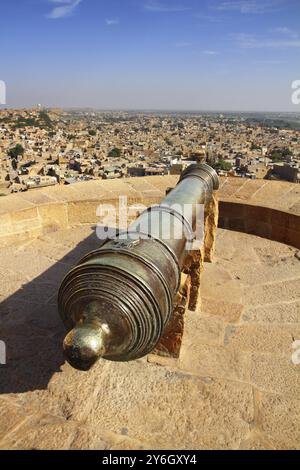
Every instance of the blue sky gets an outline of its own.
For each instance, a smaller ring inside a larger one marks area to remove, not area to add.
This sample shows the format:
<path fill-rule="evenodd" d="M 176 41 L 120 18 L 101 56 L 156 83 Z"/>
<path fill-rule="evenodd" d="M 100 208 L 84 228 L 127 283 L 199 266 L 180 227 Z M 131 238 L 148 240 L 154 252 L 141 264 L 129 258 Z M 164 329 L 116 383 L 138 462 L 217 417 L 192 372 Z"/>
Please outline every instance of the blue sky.
<path fill-rule="evenodd" d="M 91 107 L 106 109 L 148 109 L 300 111 L 291 101 L 291 83 L 300 78 L 300 0 L 294 0 L 63 0 L 2 0 L 0 7 L 0 79 L 7 83 L 7 106 L 26 107 L 40 103 L 46 106 Z"/>

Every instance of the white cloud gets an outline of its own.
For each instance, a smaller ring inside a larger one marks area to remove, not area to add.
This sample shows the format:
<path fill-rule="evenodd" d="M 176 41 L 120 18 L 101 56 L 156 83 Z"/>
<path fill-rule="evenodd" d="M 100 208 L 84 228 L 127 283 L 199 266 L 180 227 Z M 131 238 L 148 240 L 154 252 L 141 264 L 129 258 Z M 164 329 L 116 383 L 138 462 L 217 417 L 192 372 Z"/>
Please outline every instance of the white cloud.
<path fill-rule="evenodd" d="M 213 50 L 203 50 L 202 53 L 206 55 L 212 55 L 210 56 L 217 55 L 218 55 L 218 52 Z"/>
<path fill-rule="evenodd" d="M 300 40 L 293 39 L 287 40 L 277 40 L 261 38 L 258 38 L 252 35 L 242 33 L 238 34 L 232 35 L 232 38 L 238 43 L 240 47 L 245 48 L 251 49 L 258 48 L 272 48 L 276 49 L 285 48 L 300 48 Z"/>
<path fill-rule="evenodd" d="M 107 26 L 111 26 L 118 25 L 120 24 L 120 20 L 116 18 L 114 19 L 106 19 L 105 21 Z"/>
<path fill-rule="evenodd" d="M 299 34 L 295 31 L 287 27 L 276 27 L 278 28 L 271 29 L 270 32 L 275 33 L 281 34 L 293 39 L 297 39 L 299 36 Z"/>
<path fill-rule="evenodd" d="M 47 16 L 48 18 L 53 19 L 58 19 L 66 17 L 72 15 L 72 14 L 76 8 L 82 1 L 83 0 L 48 0 L 48 2 L 54 4 L 58 5 L 60 6 L 55 6 L 52 10 Z"/>
<path fill-rule="evenodd" d="M 150 1 L 144 5 L 144 9 L 148 11 L 155 12 L 179 12 L 189 10 L 189 8 L 181 4 L 173 5 L 171 5 L 163 3 L 156 1 Z"/>
<path fill-rule="evenodd" d="M 277 9 L 276 6 L 277 1 L 270 1 L 248 0 L 227 0 L 229 1 L 224 1 L 220 3 L 217 3 L 211 7 L 215 9 L 221 11 L 235 11 L 239 12 L 243 14 L 252 14 L 263 13 L 273 11 Z"/>

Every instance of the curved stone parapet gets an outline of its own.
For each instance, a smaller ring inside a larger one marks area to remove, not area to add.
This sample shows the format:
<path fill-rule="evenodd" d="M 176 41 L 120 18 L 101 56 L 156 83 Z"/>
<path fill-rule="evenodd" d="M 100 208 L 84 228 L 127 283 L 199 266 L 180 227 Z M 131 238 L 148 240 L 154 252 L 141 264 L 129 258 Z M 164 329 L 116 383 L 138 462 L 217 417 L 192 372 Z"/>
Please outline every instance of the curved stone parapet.
<path fill-rule="evenodd" d="M 177 176 L 152 177 L 124 179 L 120 180 L 100 180 L 80 183 L 69 186 L 60 186 L 37 189 L 0 198 L 0 246 L 5 246 L 35 238 L 46 233 L 69 227 L 85 224 L 95 224 L 100 222 L 96 212 L 100 204 L 109 204 L 119 207 L 119 196 L 127 196 L 129 205 L 134 204 L 142 204 L 146 206 L 158 203 L 164 196 L 167 189 L 174 186 L 178 180 Z M 258 180 L 251 180 L 239 178 L 221 178 L 221 184 L 219 192 L 220 208 L 219 226 L 223 228 L 253 234 L 266 238 L 281 242 L 300 248 L 300 185 L 285 182 Z"/>

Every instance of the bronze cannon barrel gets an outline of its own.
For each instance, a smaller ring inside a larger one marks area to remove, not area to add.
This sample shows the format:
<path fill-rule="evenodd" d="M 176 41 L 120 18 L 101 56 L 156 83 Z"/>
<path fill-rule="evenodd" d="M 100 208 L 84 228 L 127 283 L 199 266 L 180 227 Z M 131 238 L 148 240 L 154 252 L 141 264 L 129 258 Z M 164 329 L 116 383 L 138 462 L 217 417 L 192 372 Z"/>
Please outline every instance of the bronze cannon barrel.
<path fill-rule="evenodd" d="M 205 163 L 188 167 L 183 173 L 178 184 L 166 197 L 160 205 L 149 208 L 124 232 L 119 233 L 115 238 L 104 241 L 99 248 L 85 256 L 65 277 L 59 290 L 58 301 L 60 315 L 69 332 L 64 341 L 64 354 L 69 363 L 74 367 L 81 370 L 88 370 L 100 358 L 116 361 L 128 361 L 137 359 L 150 353 L 159 342 L 172 315 L 174 298 L 180 286 L 181 270 L 188 251 L 192 247 L 197 221 L 197 210 L 211 199 L 214 190 L 218 190 L 219 182 L 216 172 Z"/>

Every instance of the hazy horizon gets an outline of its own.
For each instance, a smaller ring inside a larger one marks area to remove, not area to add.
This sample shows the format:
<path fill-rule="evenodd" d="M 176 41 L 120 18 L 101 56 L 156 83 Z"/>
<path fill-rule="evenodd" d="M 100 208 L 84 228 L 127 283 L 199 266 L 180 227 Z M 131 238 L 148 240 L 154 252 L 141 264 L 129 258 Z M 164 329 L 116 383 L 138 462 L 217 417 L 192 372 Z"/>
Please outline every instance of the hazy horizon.
<path fill-rule="evenodd" d="M 131 108 L 102 108 L 85 106 L 77 107 L 72 106 L 68 107 L 56 106 L 42 106 L 42 108 L 52 110 L 59 109 L 63 111 L 72 111 L 103 112 L 109 112 L 116 113 L 121 112 L 128 113 L 132 113 L 136 112 L 141 113 L 173 113 L 212 114 L 293 114 L 300 115 L 300 111 L 293 111 L 275 110 L 271 111 L 267 110 L 232 110 L 216 109 L 212 110 L 202 109 L 171 109 L 173 108 L 165 109 L 159 109 Z M 22 107 L 4 106 L 1 107 L 0 110 L 12 110 L 16 111 L 29 110 L 33 110 L 39 107 L 39 103 L 34 105 L 26 106 Z"/>
<path fill-rule="evenodd" d="M 209 1 L 185 0 L 11 0 L 2 3 L 0 21 L 1 56 L 0 79 L 6 82 L 7 96 L 6 105 L 1 105 L 0 110 L 6 107 L 15 109 L 35 107 L 38 103 L 49 108 L 89 108 L 111 111 L 124 110 L 190 112 L 300 112 L 300 106 L 292 103 L 292 82 L 299 79 L 300 28 L 299 24 L 300 4 L 299 0 L 213 0 Z"/>

